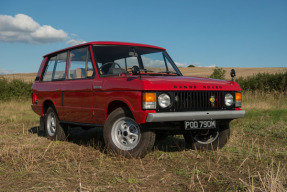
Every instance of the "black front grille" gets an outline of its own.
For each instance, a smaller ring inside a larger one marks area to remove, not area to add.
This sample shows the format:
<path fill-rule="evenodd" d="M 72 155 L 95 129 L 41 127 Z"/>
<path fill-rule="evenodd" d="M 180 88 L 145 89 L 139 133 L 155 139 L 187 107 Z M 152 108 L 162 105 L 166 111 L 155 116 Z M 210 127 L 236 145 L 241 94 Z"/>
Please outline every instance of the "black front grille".
<path fill-rule="evenodd" d="M 174 92 L 174 111 L 182 111 L 201 110 L 216 110 L 223 109 L 224 107 L 224 92 L 216 91 L 177 91 L 179 92 Z M 214 98 L 214 102 L 212 103 L 209 98 Z"/>

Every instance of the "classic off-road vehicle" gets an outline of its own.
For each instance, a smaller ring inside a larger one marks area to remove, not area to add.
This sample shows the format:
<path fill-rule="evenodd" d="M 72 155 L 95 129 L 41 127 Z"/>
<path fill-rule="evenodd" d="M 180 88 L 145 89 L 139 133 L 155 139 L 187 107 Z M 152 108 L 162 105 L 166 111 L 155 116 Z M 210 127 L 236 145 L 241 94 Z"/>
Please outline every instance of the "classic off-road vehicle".
<path fill-rule="evenodd" d="M 179 70 L 164 48 L 142 44 L 115 42 L 92 42 L 61 50 L 45 55 L 32 88 L 32 108 L 34 112 L 40 115 L 40 126 L 45 130 L 47 137 L 53 140 L 65 140 L 67 136 L 67 128 L 78 126 L 85 128 L 102 127 L 105 144 L 112 152 L 134 157 L 143 157 L 152 149 L 156 137 L 162 137 L 172 134 L 183 134 L 186 143 L 195 149 L 215 149 L 223 147 L 227 142 L 230 132 L 229 123 L 232 119 L 244 117 L 245 111 L 241 109 L 241 90 L 237 82 L 194 77 L 183 77 Z"/>

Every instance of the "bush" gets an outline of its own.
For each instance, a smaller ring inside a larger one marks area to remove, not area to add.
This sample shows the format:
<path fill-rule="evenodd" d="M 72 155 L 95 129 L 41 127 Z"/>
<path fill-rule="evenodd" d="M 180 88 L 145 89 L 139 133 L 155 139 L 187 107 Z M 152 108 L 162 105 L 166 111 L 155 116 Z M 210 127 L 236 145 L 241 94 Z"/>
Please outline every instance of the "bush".
<path fill-rule="evenodd" d="M 16 79 L 9 81 L 6 79 L 2 77 L 2 79 L 0 76 L 0 100 L 6 101 L 8 100 L 15 99 L 30 98 L 31 96 L 31 91 L 32 83 L 27 83 L 22 80 Z"/>
<path fill-rule="evenodd" d="M 188 65 L 188 67 L 196 67 L 193 65 Z"/>
<path fill-rule="evenodd" d="M 287 88 L 287 71 L 286 71 L 282 73 L 271 74 L 265 73 L 259 73 L 255 75 L 244 78 L 242 77 L 236 78 L 236 80 L 235 81 L 239 83 L 239 84 L 243 90 L 248 90 L 253 91 L 257 90 L 267 92 L 277 91 L 280 92 L 286 92 Z"/>
<path fill-rule="evenodd" d="M 208 77 L 211 78 L 216 79 L 220 79 L 224 80 L 225 78 L 225 73 L 226 71 L 222 68 L 215 67 L 215 70 L 214 68 L 213 73 Z"/>

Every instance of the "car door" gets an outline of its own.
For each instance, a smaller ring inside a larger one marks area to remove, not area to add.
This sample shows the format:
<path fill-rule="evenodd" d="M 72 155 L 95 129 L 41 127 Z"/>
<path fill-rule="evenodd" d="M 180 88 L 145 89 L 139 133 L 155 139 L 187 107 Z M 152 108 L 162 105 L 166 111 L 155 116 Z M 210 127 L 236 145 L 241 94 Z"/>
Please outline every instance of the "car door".
<path fill-rule="evenodd" d="M 91 59 L 89 49 L 86 45 L 86 47 L 82 47 L 70 50 L 69 55 L 67 73 L 66 80 L 63 87 L 63 121 L 70 122 L 86 124 L 93 124 L 93 84 L 95 72 Z"/>
<path fill-rule="evenodd" d="M 61 120 L 62 116 L 62 89 L 66 74 L 66 69 L 67 51 L 59 53 L 49 56 L 42 79 L 41 80 L 41 86 L 38 87 L 39 92 L 38 95 L 39 100 L 46 101 L 52 101 L 59 117 Z"/>

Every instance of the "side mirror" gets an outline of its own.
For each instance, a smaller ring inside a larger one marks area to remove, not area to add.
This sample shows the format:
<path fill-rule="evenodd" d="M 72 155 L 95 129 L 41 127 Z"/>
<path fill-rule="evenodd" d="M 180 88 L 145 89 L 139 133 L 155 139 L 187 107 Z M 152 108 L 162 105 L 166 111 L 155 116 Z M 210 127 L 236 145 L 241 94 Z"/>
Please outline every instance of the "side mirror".
<path fill-rule="evenodd" d="M 140 70 L 138 66 L 133 66 L 132 69 L 132 74 L 135 75 L 139 75 L 140 74 Z"/>
<path fill-rule="evenodd" d="M 236 73 L 234 69 L 231 69 L 230 75 L 232 78 L 232 82 L 233 80 L 233 79 L 236 75 Z"/>

